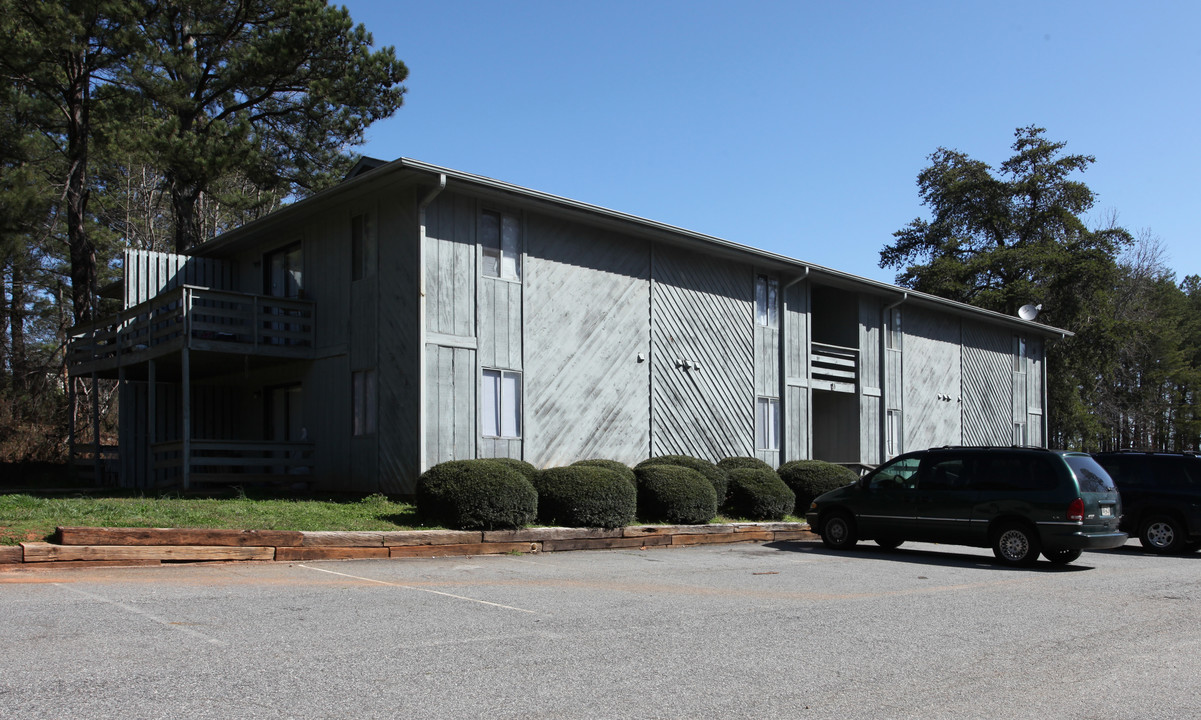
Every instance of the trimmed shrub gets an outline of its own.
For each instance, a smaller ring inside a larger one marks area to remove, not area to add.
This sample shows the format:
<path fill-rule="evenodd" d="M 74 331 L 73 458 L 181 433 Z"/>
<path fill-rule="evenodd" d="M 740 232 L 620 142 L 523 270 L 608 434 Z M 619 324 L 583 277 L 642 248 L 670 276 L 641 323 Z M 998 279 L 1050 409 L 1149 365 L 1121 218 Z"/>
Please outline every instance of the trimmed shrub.
<path fill-rule="evenodd" d="M 563 525 L 571 527 L 592 527 L 613 528 L 622 527 L 634 521 L 636 506 L 636 493 L 634 485 L 618 474 L 604 467 L 575 465 L 567 467 L 552 468 L 540 471 L 532 482 L 538 493 L 538 517 L 540 522 L 550 525 Z"/>
<path fill-rule="evenodd" d="M 753 520 L 780 520 L 794 511 L 796 500 L 795 494 L 774 471 L 760 468 L 737 468 L 730 471 L 729 495 L 724 507 L 725 512 L 731 516 Z"/>
<path fill-rule="evenodd" d="M 532 481 L 539 471 L 535 466 L 528 462 L 519 459 L 504 457 L 498 458 L 489 458 L 489 460 L 500 463 L 520 472 L 526 479 Z"/>
<path fill-rule="evenodd" d="M 518 471 L 507 464 L 493 460 L 465 460 L 444 462 L 429 469 L 418 480 L 415 499 L 418 514 L 427 522 L 457 529 L 497 529 L 518 528 L 533 522 L 537 515 L 538 496 L 534 486 Z"/>
<path fill-rule="evenodd" d="M 640 463 L 636 468 L 655 465 L 668 465 L 684 467 L 698 472 L 710 482 L 715 492 L 719 505 L 725 500 L 727 494 L 729 478 L 726 472 L 714 464 L 704 460 L 687 456 L 673 455 L 665 455 L 650 458 Z"/>
<path fill-rule="evenodd" d="M 737 457 L 727 457 L 718 462 L 717 466 L 729 473 L 734 470 L 743 468 L 767 470 L 775 472 L 771 465 L 755 457 L 739 456 Z"/>
<path fill-rule="evenodd" d="M 629 466 L 617 461 L 605 459 L 589 459 L 575 462 L 572 466 L 596 467 L 604 468 L 616 473 L 628 481 L 632 487 L 636 487 L 636 477 L 633 471 Z"/>
<path fill-rule="evenodd" d="M 678 524 L 705 524 L 716 516 L 718 506 L 716 493 L 710 481 L 697 471 L 683 466 L 666 464 L 652 465 L 642 464 L 634 470 L 638 481 L 637 498 L 639 517 L 645 521 L 660 521 Z"/>
<path fill-rule="evenodd" d="M 785 484 L 796 494 L 796 510 L 803 514 L 808 508 L 814 498 L 824 493 L 855 482 L 859 477 L 855 472 L 845 467 L 829 462 L 814 460 L 799 460 L 782 464 L 777 472 Z"/>

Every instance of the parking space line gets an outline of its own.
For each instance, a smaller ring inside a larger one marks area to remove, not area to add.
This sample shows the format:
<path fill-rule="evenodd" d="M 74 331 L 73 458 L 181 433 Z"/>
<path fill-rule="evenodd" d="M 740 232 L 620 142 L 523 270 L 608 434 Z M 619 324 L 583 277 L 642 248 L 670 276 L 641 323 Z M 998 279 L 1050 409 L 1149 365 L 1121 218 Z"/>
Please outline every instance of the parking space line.
<path fill-rule="evenodd" d="M 301 564 L 296 566 L 308 569 L 366 582 L 415 591 L 424 592 L 495 607 L 520 612 L 532 614 L 540 614 L 535 611 L 467 597 L 430 589 L 406 585 L 348 574 Z"/>
<path fill-rule="evenodd" d="M 226 643 L 218 639 L 184 626 L 157 616 L 122 602 L 117 601 L 61 583 L 54 583 L 54 585 L 69 591 L 107 604 L 144 618 L 169 628 L 192 636 L 205 642 L 219 646 L 225 646 Z"/>

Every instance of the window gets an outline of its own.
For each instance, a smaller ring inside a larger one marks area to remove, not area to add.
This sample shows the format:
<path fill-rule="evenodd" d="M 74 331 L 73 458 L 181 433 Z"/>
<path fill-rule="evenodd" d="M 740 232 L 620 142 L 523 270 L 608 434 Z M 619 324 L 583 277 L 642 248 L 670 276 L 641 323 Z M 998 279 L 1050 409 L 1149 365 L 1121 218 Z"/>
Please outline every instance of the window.
<path fill-rule="evenodd" d="M 1013 349 L 1014 347 L 1013 366 L 1013 372 L 1018 373 L 1026 373 L 1026 361 L 1028 354 L 1026 339 L 1020 336 L 1014 336 Z"/>
<path fill-rule="evenodd" d="M 889 310 L 888 323 L 886 330 L 886 348 L 899 351 L 902 350 L 902 337 L 903 339 L 901 309 L 898 307 Z"/>
<path fill-rule="evenodd" d="M 482 272 L 484 276 L 516 280 L 521 280 L 520 229 L 520 222 L 515 215 L 486 211 L 482 213 L 480 224 L 480 241 L 483 253 L 483 263 Z"/>
<path fill-rule="evenodd" d="M 885 465 L 881 467 L 868 476 L 867 484 L 873 490 L 881 491 L 888 490 L 913 490 L 916 486 L 916 476 L 920 467 L 920 457 L 907 457 Z"/>
<path fill-rule="evenodd" d="M 377 374 L 375 369 L 353 371 L 352 376 L 352 397 L 353 435 L 358 436 L 375 434 L 377 425 Z"/>
<path fill-rule="evenodd" d="M 889 458 L 898 454 L 902 451 L 902 414 L 900 410 L 887 410 L 886 445 L 886 451 Z"/>
<path fill-rule="evenodd" d="M 351 262 L 352 280 L 357 281 L 373 275 L 378 261 L 377 256 L 375 236 L 369 215 L 363 214 L 354 215 L 351 219 L 351 249 L 352 257 Z"/>
<path fill-rule="evenodd" d="M 778 398 L 758 397 L 756 401 L 756 448 L 760 450 L 776 451 L 780 450 L 780 431 L 779 402 Z"/>
<path fill-rule="evenodd" d="M 1023 422 L 1013 422 L 1012 444 L 1018 446 L 1023 446 L 1028 445 L 1027 425 Z"/>
<path fill-rule="evenodd" d="M 756 279 L 756 293 L 755 297 L 756 315 L 756 323 L 760 326 L 772 328 L 778 327 L 778 279 L 764 275 L 758 275 Z"/>
<path fill-rule="evenodd" d="M 284 248 L 266 254 L 264 265 L 264 278 L 265 294 L 275 297 L 294 298 L 300 297 L 303 286 L 303 264 L 302 247 L 299 242 Z"/>
<path fill-rule="evenodd" d="M 515 438 L 521 437 L 521 373 L 508 371 L 485 369 L 482 373 L 481 399 L 482 433 L 484 437 Z"/>

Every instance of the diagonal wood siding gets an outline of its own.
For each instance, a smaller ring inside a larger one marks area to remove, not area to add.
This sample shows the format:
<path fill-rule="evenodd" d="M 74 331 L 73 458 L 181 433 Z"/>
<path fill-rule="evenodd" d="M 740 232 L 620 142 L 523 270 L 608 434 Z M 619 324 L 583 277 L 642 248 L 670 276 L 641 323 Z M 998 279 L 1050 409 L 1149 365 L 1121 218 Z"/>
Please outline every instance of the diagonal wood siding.
<path fill-rule="evenodd" d="M 526 228 L 525 359 L 527 460 L 541 467 L 569 464 L 579 459 L 606 458 L 634 465 L 649 453 L 649 295 L 650 243 L 548 218 L 529 216 Z"/>
<path fill-rule="evenodd" d="M 970 445 L 1009 445 L 1011 438 L 1010 414 L 1012 375 L 1011 335 L 1008 331 L 983 325 L 979 323 L 964 321 L 963 328 L 963 443 Z"/>
<path fill-rule="evenodd" d="M 685 454 L 714 461 L 729 456 L 751 456 L 754 451 L 754 363 L 753 272 L 749 266 L 692 253 L 669 246 L 654 246 L 651 314 L 652 350 L 652 397 L 651 454 Z M 701 370 L 686 370 L 676 366 L 678 361 L 701 362 Z"/>
<path fill-rule="evenodd" d="M 905 334 L 903 341 L 904 363 L 904 412 L 905 450 L 917 450 L 933 446 L 962 444 L 961 396 L 960 319 L 907 306 L 903 323 Z"/>

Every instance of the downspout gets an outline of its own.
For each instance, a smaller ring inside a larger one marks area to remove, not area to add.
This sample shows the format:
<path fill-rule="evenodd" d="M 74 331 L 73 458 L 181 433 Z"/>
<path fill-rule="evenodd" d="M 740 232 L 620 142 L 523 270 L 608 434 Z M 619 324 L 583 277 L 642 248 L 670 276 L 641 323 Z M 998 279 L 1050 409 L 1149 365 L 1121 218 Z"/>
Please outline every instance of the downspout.
<path fill-rule="evenodd" d="M 788 416 L 787 347 L 787 342 L 789 338 L 786 312 L 787 310 L 786 291 L 793 286 L 807 279 L 810 272 L 810 266 L 803 266 L 804 272 L 780 288 L 778 301 L 783 307 L 784 311 L 780 313 L 779 329 L 780 337 L 778 345 L 779 381 L 779 395 L 780 419 L 779 426 L 781 430 L 780 464 L 792 459 L 787 454 L 787 440 L 789 428 L 786 422 Z"/>
<path fill-rule="evenodd" d="M 891 311 L 905 302 L 908 298 L 908 292 L 903 292 L 900 299 L 882 308 L 881 312 L 880 367 L 881 411 L 880 422 L 879 463 L 882 464 L 887 458 L 888 444 L 888 352 L 887 336 L 890 331 L 887 321 Z"/>
<path fill-rule="evenodd" d="M 427 358 L 426 339 L 427 327 L 426 304 L 426 209 L 446 187 L 446 173 L 440 173 L 437 186 L 430 190 L 420 201 L 418 206 L 419 228 L 418 257 L 418 331 L 419 345 L 418 404 L 419 474 L 428 470 L 427 461 Z"/>

